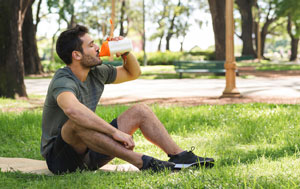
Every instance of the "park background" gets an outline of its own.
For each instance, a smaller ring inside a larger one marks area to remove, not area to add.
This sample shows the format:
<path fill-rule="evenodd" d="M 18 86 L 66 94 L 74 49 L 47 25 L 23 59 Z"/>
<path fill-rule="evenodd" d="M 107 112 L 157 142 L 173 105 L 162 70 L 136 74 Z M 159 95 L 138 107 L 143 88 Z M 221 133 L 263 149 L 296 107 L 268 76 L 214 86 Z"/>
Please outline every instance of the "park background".
<path fill-rule="evenodd" d="M 149 172 L 135 173 L 109 172 L 86 172 L 60 176 L 39 175 L 12 170 L 8 172 L 0 172 L 0 188 L 73 188 L 166 188 L 257 188 L 298 188 L 300 184 L 299 159 L 300 126 L 299 109 L 299 90 L 296 86 L 300 71 L 298 50 L 300 31 L 300 2 L 296 0 L 235 0 L 234 4 L 235 46 L 235 57 L 243 61 L 237 61 L 238 79 L 247 82 L 280 80 L 284 81 L 288 78 L 292 78 L 292 83 L 285 86 L 280 97 L 272 98 L 263 94 L 254 98 L 247 97 L 233 98 L 218 98 L 222 93 L 213 93 L 213 97 L 191 96 L 197 87 L 184 91 L 187 98 L 157 98 L 146 101 L 140 99 L 105 102 L 97 107 L 96 113 L 108 121 L 125 111 L 132 103 L 144 102 L 148 103 L 179 145 L 188 150 L 194 145 L 196 154 L 216 158 L 216 166 L 212 169 L 193 169 L 171 174 L 167 172 L 153 174 Z M 0 119 L 1 135 L 0 157 L 17 157 L 43 160 L 39 153 L 42 109 L 45 94 L 33 92 L 32 88 L 45 80 L 50 81 L 55 71 L 64 65 L 55 52 L 55 42 L 60 32 L 77 24 L 81 24 L 90 28 L 90 32 L 98 45 L 110 34 L 110 24 L 109 20 L 112 16 L 112 1 L 70 0 L 0 0 L 0 49 Z M 165 90 L 172 83 L 177 84 L 179 75 L 175 70 L 174 61 L 226 61 L 225 16 L 225 0 L 203 0 L 193 1 L 173 0 L 169 1 L 147 0 L 143 1 L 133 0 L 115 1 L 114 36 L 124 35 L 133 41 L 134 52 L 142 67 L 143 74 L 137 82 L 150 81 L 161 83 L 166 81 Z M 208 73 L 184 73 L 182 82 L 198 82 L 201 88 L 203 81 L 215 87 L 223 80 L 225 89 L 225 76 Z M 135 138 L 138 151 L 166 160 L 166 156 L 158 149 L 144 140 L 141 133 L 136 133 Z M 116 159 L 111 164 L 121 164 L 126 162 Z M 262 51 L 258 52 L 258 34 Z M 250 58 L 250 60 L 243 60 L 242 56 Z M 104 58 L 105 62 L 110 63 L 109 58 Z M 293 89 L 294 94 L 287 89 Z"/>

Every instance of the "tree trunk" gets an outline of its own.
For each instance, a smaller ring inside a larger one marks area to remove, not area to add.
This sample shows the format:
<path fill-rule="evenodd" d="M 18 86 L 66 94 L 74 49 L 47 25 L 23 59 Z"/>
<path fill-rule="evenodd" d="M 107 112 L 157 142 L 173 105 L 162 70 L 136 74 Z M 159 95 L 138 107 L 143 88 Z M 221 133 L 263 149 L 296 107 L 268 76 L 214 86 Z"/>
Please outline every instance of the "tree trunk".
<path fill-rule="evenodd" d="M 36 35 L 35 26 L 33 23 L 33 19 L 32 10 L 31 6 L 30 6 L 27 11 L 25 17 L 23 26 L 22 30 L 23 36 L 22 34 L 23 40 L 23 47 L 24 61 L 25 73 L 26 75 L 31 74 L 41 74 L 43 71 L 38 51 L 36 39 Z"/>
<path fill-rule="evenodd" d="M 37 32 L 37 28 L 40 21 L 40 19 L 39 12 L 40 14 L 42 0 L 39 0 L 38 2 L 36 16 L 35 31 L 36 32 Z M 32 1 L 34 2 L 35 0 Z"/>
<path fill-rule="evenodd" d="M 74 12 L 71 16 L 70 22 L 68 24 L 67 29 L 70 29 L 75 27 L 76 26 L 76 22 Z M 73 5 L 72 4 L 72 6 L 73 6 Z"/>
<path fill-rule="evenodd" d="M 211 14 L 212 18 L 214 34 L 215 42 L 215 52 L 216 60 L 225 60 L 225 0 L 208 0 Z"/>
<path fill-rule="evenodd" d="M 120 36 L 124 36 L 125 32 L 124 31 L 124 22 L 125 8 L 126 8 L 125 5 L 126 7 L 125 0 L 122 0 L 121 7 L 120 23 Z"/>
<path fill-rule="evenodd" d="M 166 50 L 170 50 L 170 43 L 171 37 L 172 37 L 174 33 L 173 29 L 174 29 L 175 22 L 175 18 L 177 17 L 176 11 L 174 9 L 174 14 L 172 19 L 171 22 L 170 26 L 168 30 L 168 32 L 166 38 Z M 181 2 L 181 0 L 179 0 L 177 6 L 178 7 L 180 6 Z"/>
<path fill-rule="evenodd" d="M 252 8 L 254 4 L 254 1 L 252 0 L 236 0 L 237 5 L 238 5 L 241 16 L 242 22 L 242 31 L 241 38 L 243 42 L 242 55 L 252 55 L 256 56 L 256 54 L 253 47 L 252 33 L 253 29 L 253 21 Z"/>
<path fill-rule="evenodd" d="M 263 28 L 262 26 L 261 35 L 261 56 L 264 57 L 264 53 L 265 45 L 266 37 L 268 33 L 268 25 L 264 24 Z"/>
<path fill-rule="evenodd" d="M 157 50 L 158 51 L 160 52 L 161 51 L 161 47 L 163 36 L 164 35 L 160 36 L 159 42 Z"/>
<path fill-rule="evenodd" d="M 295 37 L 293 33 L 292 32 L 292 28 L 293 22 L 290 16 L 288 16 L 288 20 L 287 29 L 289 35 L 291 39 L 291 52 L 290 61 L 293 61 L 297 59 L 298 50 L 299 38 L 300 37 Z"/>
<path fill-rule="evenodd" d="M 295 61 L 297 59 L 298 51 L 299 38 L 292 38 L 291 43 L 291 52 L 290 61 Z"/>
<path fill-rule="evenodd" d="M 0 11 L 1 9 L 0 24 L 4 27 L 0 27 L 0 96 L 11 98 L 20 97 L 27 97 L 24 81 L 24 69 L 23 56 L 22 33 L 22 27 L 24 18 L 27 8 L 30 4 L 31 1 L 13 0 L 8 1 L 6 0 L 0 0 Z"/>
<path fill-rule="evenodd" d="M 184 41 L 180 42 L 180 52 L 183 52 L 183 42 Z"/>

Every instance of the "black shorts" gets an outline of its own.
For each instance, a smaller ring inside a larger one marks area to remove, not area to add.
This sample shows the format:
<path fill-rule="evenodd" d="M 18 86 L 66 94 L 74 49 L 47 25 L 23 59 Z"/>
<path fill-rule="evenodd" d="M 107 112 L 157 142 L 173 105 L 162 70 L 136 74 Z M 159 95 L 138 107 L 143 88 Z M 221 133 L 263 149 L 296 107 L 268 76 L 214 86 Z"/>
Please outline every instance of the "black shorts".
<path fill-rule="evenodd" d="M 53 146 L 46 156 L 46 160 L 48 168 L 52 173 L 57 174 L 61 174 L 69 172 L 73 172 L 77 170 L 96 170 L 103 166 L 113 159 L 114 157 L 98 153 L 87 148 L 86 154 L 80 155 L 68 144 L 62 139 L 61 135 L 60 133 L 55 140 Z M 117 118 L 110 123 L 110 124 L 118 129 Z"/>

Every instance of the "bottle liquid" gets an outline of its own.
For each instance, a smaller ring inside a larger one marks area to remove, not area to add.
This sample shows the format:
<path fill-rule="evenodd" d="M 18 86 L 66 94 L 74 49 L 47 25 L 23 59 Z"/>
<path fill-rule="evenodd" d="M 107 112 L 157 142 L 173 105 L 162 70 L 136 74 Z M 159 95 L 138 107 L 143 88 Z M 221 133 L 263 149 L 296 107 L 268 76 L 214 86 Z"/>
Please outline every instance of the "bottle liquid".
<path fill-rule="evenodd" d="M 110 56 L 111 54 L 122 53 L 120 54 L 131 51 L 133 49 L 131 40 L 127 38 L 124 38 L 124 39 L 117 41 L 107 41 L 103 42 L 99 55 L 100 57 L 105 56 Z"/>

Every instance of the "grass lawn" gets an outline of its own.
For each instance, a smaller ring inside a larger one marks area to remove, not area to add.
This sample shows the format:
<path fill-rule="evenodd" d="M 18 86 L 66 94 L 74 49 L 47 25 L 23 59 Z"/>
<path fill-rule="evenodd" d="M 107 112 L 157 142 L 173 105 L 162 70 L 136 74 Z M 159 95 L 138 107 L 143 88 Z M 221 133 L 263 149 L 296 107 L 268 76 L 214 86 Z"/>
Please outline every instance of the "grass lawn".
<path fill-rule="evenodd" d="M 300 105 L 280 105 L 255 103 L 255 104 L 221 105 L 211 106 L 207 105 L 192 107 L 181 107 L 173 106 L 169 107 L 151 106 L 172 136 L 175 141 L 183 148 L 188 150 L 195 145 L 195 153 L 203 156 L 214 157 L 216 161 L 215 167 L 211 169 L 186 169 L 177 173 L 164 172 L 160 173 L 144 172 L 91 172 L 75 173 L 59 176 L 49 176 L 25 174 L 18 172 L 0 173 L 0 188 L 300 188 L 300 161 L 299 157 L 300 131 Z M 40 109 L 20 112 L 0 112 L 0 136 L 1 140 L 0 151 L 0 157 L 21 157 L 37 159 L 42 159 L 39 153 L 41 130 L 40 126 L 42 113 Z M 134 136 L 136 143 L 135 150 L 165 160 L 169 159 L 163 152 L 145 140 L 139 131 Z M 106 120 L 110 121 L 129 107 L 125 106 L 99 106 L 95 112 Z M 116 159 L 111 163 L 115 164 L 124 163 L 122 160 Z"/>
<path fill-rule="evenodd" d="M 252 66 L 255 67 L 256 70 L 263 71 L 279 71 L 296 70 L 300 70 L 300 64 L 296 64 L 291 62 L 276 62 L 276 63 L 271 61 L 265 60 L 261 60 L 261 62 L 238 62 L 238 67 L 248 66 Z"/>
<path fill-rule="evenodd" d="M 174 65 L 156 65 L 154 66 L 141 66 L 142 74 L 139 78 L 142 79 L 179 79 L 179 75 L 175 70 Z M 300 70 L 300 65 L 298 64 L 291 63 L 287 62 L 283 62 L 275 63 L 271 61 L 263 60 L 260 62 L 252 62 L 246 61 L 237 63 L 238 67 L 249 66 L 253 66 L 256 70 L 263 71 L 277 71 L 296 70 Z M 193 73 L 183 73 L 183 77 L 181 78 L 200 79 L 223 79 L 226 77 L 224 76 L 217 76 L 213 74 L 209 73 L 197 73 L 199 74 Z M 45 74 L 42 76 L 27 76 L 24 78 L 28 79 L 51 78 L 53 78 L 52 77 L 54 73 L 47 73 L 49 74 Z M 242 78 L 249 78 L 249 76 L 239 76 Z M 62 66 L 64 65 L 60 65 L 60 67 Z M 58 69 L 59 67 L 55 68 Z M 44 64 L 47 65 L 49 64 Z"/>

